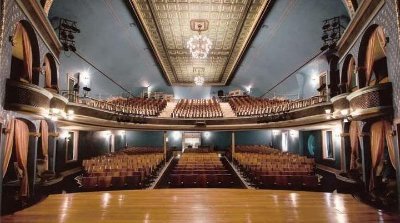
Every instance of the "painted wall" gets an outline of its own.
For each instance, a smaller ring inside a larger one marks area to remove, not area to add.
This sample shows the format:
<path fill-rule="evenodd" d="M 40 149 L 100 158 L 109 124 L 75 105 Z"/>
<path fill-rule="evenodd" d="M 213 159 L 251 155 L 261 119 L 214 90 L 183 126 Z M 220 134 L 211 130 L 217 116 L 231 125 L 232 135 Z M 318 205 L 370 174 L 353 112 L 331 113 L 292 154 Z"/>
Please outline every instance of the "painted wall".
<path fill-rule="evenodd" d="M 340 155 L 340 136 L 335 136 L 335 133 L 333 133 L 333 138 L 334 160 L 324 159 L 323 156 L 323 142 L 322 135 L 323 135 L 321 130 L 316 130 L 314 131 L 304 131 L 300 132 L 299 137 L 302 138 L 300 146 L 301 147 L 299 151 L 302 151 L 302 154 L 311 157 L 315 158 L 316 163 L 331 167 L 337 169 L 341 169 L 340 162 L 341 164 Z"/>
<path fill-rule="evenodd" d="M 235 141 L 236 145 L 271 145 L 272 141 L 272 130 L 257 130 L 253 131 L 241 131 L 235 132 Z"/>
<path fill-rule="evenodd" d="M 214 148 L 214 150 L 229 150 L 230 148 L 231 143 L 232 139 L 232 133 L 230 132 L 203 132 L 201 135 L 201 144 L 204 146 L 210 146 Z"/>
<path fill-rule="evenodd" d="M 144 146 L 155 147 L 162 147 L 163 145 L 163 132 L 161 131 L 126 131 L 126 138 L 128 146 L 129 147 L 140 147 Z"/>

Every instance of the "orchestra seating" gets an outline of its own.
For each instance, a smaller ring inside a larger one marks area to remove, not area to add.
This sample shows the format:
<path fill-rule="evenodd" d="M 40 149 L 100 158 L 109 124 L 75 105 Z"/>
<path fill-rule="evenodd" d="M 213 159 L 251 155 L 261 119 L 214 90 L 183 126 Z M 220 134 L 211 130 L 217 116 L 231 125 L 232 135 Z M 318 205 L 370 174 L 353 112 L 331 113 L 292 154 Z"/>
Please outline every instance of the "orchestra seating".
<path fill-rule="evenodd" d="M 278 187 L 276 188 L 316 189 L 319 185 L 318 178 L 315 174 L 315 163 L 314 159 L 289 153 L 284 153 L 272 148 L 265 146 L 236 146 L 235 149 L 234 161 L 240 169 L 257 187 L 264 188 L 271 188 Z"/>
<path fill-rule="evenodd" d="M 93 107 L 105 110 L 119 112 L 136 116 L 158 116 L 162 110 L 167 106 L 167 100 L 156 99 L 136 98 L 132 98 L 115 97 L 105 100 L 98 100 L 85 98 L 79 102 L 92 107 Z"/>
<path fill-rule="evenodd" d="M 187 151 L 185 150 L 175 167 L 172 170 L 169 176 L 169 183 L 170 187 L 199 187 L 203 188 L 210 187 L 231 187 L 234 183 L 234 177 L 221 161 L 220 157 L 217 153 L 197 152 Z"/>
<path fill-rule="evenodd" d="M 293 110 L 302 108 L 327 101 L 325 96 L 315 96 L 311 98 L 299 100 L 291 100 L 280 98 L 274 98 L 270 99 L 264 98 L 259 98 L 247 96 L 233 96 L 235 97 L 230 97 L 228 102 L 237 116 L 259 116 L 270 115 L 288 112 Z"/>
<path fill-rule="evenodd" d="M 148 180 L 163 163 L 165 155 L 154 148 L 152 152 L 144 151 L 143 148 L 130 148 L 125 151 L 121 151 L 117 153 L 95 157 L 87 160 L 83 160 L 82 165 L 84 169 L 84 173 L 80 181 L 78 181 L 83 189 L 90 189 L 94 190 L 99 189 L 120 188 L 139 188 L 143 187 L 146 180 Z"/>
<path fill-rule="evenodd" d="M 212 99 L 183 99 L 179 100 L 179 101 L 171 114 L 171 117 L 176 118 L 174 117 L 181 118 L 216 118 L 223 117 L 223 115 L 219 102 L 214 98 Z"/>

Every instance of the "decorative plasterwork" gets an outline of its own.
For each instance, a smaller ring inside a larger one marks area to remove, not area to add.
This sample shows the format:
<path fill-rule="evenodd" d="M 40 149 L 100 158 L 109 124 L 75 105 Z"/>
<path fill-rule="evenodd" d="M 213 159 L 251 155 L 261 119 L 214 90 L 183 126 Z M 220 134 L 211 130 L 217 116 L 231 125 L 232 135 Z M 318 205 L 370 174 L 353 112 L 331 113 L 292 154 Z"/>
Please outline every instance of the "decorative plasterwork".
<path fill-rule="evenodd" d="M 159 0 L 150 1 L 146 0 L 131 0 L 131 3 L 140 23 L 166 78 L 171 85 L 193 85 L 193 78 L 197 75 L 193 71 L 195 67 L 204 67 L 205 85 L 226 85 L 233 74 L 257 27 L 265 12 L 270 4 L 271 0 L 259 0 L 255 1 L 249 0 Z M 190 23 L 191 19 L 206 19 L 209 23 L 208 30 L 201 33 L 211 39 L 213 47 L 206 59 L 193 59 L 189 51 L 186 46 L 187 40 L 197 32 L 191 30 Z"/>

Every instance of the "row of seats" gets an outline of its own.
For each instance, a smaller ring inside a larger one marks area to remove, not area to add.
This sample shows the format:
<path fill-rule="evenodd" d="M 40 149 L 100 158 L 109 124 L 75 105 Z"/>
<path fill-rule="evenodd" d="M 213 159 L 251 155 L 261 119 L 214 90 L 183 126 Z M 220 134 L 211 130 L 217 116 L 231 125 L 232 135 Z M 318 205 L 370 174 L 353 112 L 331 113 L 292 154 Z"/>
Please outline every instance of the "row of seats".
<path fill-rule="evenodd" d="M 302 108 L 327 101 L 325 96 L 315 96 L 311 98 L 291 101 L 293 100 L 278 98 L 266 99 L 268 98 L 259 98 L 248 96 L 237 96 L 235 97 L 231 97 L 228 102 L 237 116 L 260 116 L 277 114 L 291 111 L 297 109 Z"/>
<path fill-rule="evenodd" d="M 133 151 L 127 150 L 128 154 L 121 150 L 120 152 L 103 156 L 94 157 L 87 160 L 83 160 L 82 164 L 84 171 L 84 173 L 80 181 L 82 188 L 97 188 L 118 187 L 118 188 L 127 186 L 130 187 L 138 187 L 144 185 L 144 182 L 152 176 L 155 172 L 163 163 L 164 159 L 164 155 L 161 153 L 131 154 L 128 153 Z"/>
<path fill-rule="evenodd" d="M 186 152 L 186 150 L 180 158 L 178 162 L 172 170 L 169 176 L 169 182 L 168 182 L 171 187 L 230 187 L 234 182 L 232 174 L 227 170 L 221 161 L 217 153 L 208 153 L 204 151 L 200 152 L 196 151 L 192 151 Z"/>
<path fill-rule="evenodd" d="M 120 112 L 136 116 L 158 116 L 162 110 L 168 105 L 166 100 L 155 99 L 135 98 L 129 98 L 115 97 L 105 100 L 101 100 L 87 99 L 81 100 L 81 103 L 93 107 L 105 110 Z"/>
<path fill-rule="evenodd" d="M 214 98 L 212 99 L 183 99 L 179 100 L 179 101 L 171 114 L 171 117 L 176 118 L 174 117 L 181 118 L 214 118 L 223 117 L 223 115 L 219 102 Z"/>
<path fill-rule="evenodd" d="M 279 186 L 292 187 L 297 187 L 301 185 L 312 188 L 318 186 L 318 179 L 315 173 L 315 163 L 314 159 L 295 154 L 279 152 L 275 149 L 265 146 L 249 146 L 243 147 L 235 148 L 234 162 L 245 175 L 247 177 L 256 185 L 260 187 Z"/>

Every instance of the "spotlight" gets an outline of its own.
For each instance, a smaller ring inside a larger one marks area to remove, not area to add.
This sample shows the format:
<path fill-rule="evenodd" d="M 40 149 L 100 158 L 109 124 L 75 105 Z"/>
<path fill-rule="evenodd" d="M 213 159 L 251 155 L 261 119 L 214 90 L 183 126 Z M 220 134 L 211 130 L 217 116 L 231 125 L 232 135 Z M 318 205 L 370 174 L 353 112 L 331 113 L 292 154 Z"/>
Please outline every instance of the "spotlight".
<path fill-rule="evenodd" d="M 68 36 L 69 39 L 73 40 L 74 39 L 74 35 L 71 33 L 69 33 Z"/>
<path fill-rule="evenodd" d="M 337 34 L 336 32 L 331 32 L 333 33 L 329 36 L 332 38 L 334 38 L 338 35 Z"/>
<path fill-rule="evenodd" d="M 61 37 L 65 39 L 67 36 L 66 32 L 64 31 L 63 31 L 60 33 Z"/>
<path fill-rule="evenodd" d="M 329 23 L 325 23 L 322 27 L 323 30 L 329 29 L 330 28 L 330 24 Z"/>
<path fill-rule="evenodd" d="M 334 49 L 336 47 L 336 43 L 333 43 L 330 45 L 329 46 L 330 49 Z"/>
<path fill-rule="evenodd" d="M 76 47 L 73 45 L 69 45 L 69 49 L 73 52 L 76 52 Z"/>
<path fill-rule="evenodd" d="M 325 41 L 329 38 L 328 34 L 325 33 L 321 38 L 324 42 Z"/>
<path fill-rule="evenodd" d="M 64 52 L 65 51 L 69 51 L 69 47 L 67 43 L 63 43 L 62 45 L 63 47 Z"/>
<path fill-rule="evenodd" d="M 71 26 L 70 29 L 75 32 L 78 33 L 80 33 L 80 29 L 76 28 L 75 26 Z"/>
<path fill-rule="evenodd" d="M 334 28 L 338 26 L 340 24 L 336 21 L 332 23 L 332 27 L 334 27 Z"/>

